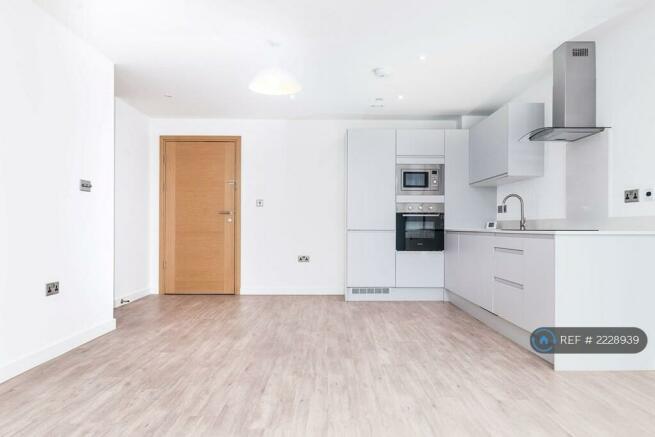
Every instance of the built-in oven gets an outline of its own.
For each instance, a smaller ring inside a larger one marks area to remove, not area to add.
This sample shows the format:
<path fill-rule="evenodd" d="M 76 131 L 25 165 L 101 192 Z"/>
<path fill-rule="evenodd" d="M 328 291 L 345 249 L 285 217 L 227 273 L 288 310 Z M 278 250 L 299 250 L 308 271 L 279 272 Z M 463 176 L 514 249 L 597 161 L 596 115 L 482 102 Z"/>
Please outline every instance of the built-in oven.
<path fill-rule="evenodd" d="M 402 195 L 444 195 L 444 164 L 397 164 L 397 194 Z"/>
<path fill-rule="evenodd" d="M 444 251 L 444 203 L 397 203 L 396 208 L 396 251 Z"/>

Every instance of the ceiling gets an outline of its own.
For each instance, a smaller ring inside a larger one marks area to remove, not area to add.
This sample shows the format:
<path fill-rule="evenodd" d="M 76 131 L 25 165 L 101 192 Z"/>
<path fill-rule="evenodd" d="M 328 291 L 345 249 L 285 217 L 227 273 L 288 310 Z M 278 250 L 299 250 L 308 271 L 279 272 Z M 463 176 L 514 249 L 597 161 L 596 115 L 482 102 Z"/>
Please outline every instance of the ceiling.
<path fill-rule="evenodd" d="M 549 55 L 560 43 L 617 16 L 642 6 L 647 0 L 296 0 L 33 0 L 103 52 L 116 64 L 116 94 L 151 117 L 228 118 L 338 118 L 358 117 L 379 118 L 429 118 L 462 114 L 487 113 L 497 108 L 549 70 Z M 260 69 L 276 66 L 287 70 L 301 82 L 303 89 L 296 97 L 258 95 L 248 89 L 249 82 Z M 390 76 L 378 79 L 371 71 L 377 67 L 387 67 Z M 384 107 L 370 107 L 378 102 Z"/>

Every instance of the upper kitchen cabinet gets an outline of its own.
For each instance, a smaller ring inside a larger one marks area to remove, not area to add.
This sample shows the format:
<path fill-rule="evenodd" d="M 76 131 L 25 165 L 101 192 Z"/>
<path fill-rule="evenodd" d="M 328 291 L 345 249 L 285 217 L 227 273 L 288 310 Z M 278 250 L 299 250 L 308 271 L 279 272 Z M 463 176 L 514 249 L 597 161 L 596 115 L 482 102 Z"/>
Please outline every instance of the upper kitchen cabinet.
<path fill-rule="evenodd" d="M 395 176 L 396 154 L 396 130 L 366 130 L 349 130 L 347 136 L 347 229 L 352 230 L 395 230 Z"/>
<path fill-rule="evenodd" d="M 444 156 L 445 152 L 445 131 L 442 129 L 401 129 L 397 131 L 397 149 L 396 151 L 398 156 Z"/>
<path fill-rule="evenodd" d="M 477 186 L 494 186 L 529 178 L 543 176 L 544 168 L 544 145 L 540 142 L 530 142 L 525 138 L 526 134 L 535 129 L 544 126 L 544 105 L 540 103 L 509 103 L 470 129 L 469 178 L 469 184 Z"/>

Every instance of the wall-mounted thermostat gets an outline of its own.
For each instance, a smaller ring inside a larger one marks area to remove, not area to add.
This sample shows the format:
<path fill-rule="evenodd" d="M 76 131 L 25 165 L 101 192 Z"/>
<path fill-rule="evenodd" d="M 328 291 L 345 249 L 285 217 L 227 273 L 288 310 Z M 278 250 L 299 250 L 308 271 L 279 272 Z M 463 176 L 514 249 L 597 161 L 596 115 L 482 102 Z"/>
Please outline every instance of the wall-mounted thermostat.
<path fill-rule="evenodd" d="M 91 182 L 92 181 L 80 179 L 80 191 L 89 192 L 91 191 L 92 186 Z"/>

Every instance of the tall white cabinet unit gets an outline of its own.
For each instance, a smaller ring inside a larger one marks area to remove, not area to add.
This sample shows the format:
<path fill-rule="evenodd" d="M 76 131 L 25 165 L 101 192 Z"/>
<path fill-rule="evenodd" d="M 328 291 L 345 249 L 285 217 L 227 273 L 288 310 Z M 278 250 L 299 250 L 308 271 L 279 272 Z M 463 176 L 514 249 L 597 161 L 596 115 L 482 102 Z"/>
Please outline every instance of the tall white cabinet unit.
<path fill-rule="evenodd" d="M 442 129 L 399 129 L 397 132 L 397 154 L 399 157 L 408 156 L 427 157 L 434 156 L 444 156 L 445 152 L 445 131 Z"/>
<path fill-rule="evenodd" d="M 347 155 L 347 230 L 378 230 L 395 231 L 395 189 L 396 135 L 395 130 L 349 130 L 348 134 Z"/>
<path fill-rule="evenodd" d="M 346 267 L 346 300 L 443 300 L 443 252 L 396 252 L 396 202 L 403 201 L 396 194 L 396 164 L 414 160 L 418 163 L 443 162 L 445 150 L 445 131 L 441 129 L 364 129 L 348 131 L 346 153 L 347 164 L 346 223 L 347 254 Z M 423 199 L 413 201 L 428 201 Z"/>
<path fill-rule="evenodd" d="M 396 138 L 395 130 L 348 130 L 347 150 L 347 287 L 361 289 L 377 289 L 379 294 L 390 288 L 395 287 L 395 184 Z"/>

